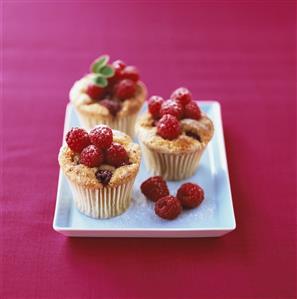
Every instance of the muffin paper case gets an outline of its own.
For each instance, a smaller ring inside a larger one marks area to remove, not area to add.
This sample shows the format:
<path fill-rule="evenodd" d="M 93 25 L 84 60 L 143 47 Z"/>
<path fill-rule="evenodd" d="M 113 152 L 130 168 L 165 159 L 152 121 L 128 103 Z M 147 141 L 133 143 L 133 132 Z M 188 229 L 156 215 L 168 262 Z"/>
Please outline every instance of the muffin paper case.
<path fill-rule="evenodd" d="M 193 175 L 199 164 L 199 162 L 203 153 L 204 149 L 198 150 L 192 153 L 180 154 L 176 154 L 162 153 L 155 150 L 151 149 L 147 146 L 141 142 L 141 148 L 143 153 L 144 161 L 146 166 L 150 171 L 153 175 L 158 175 L 162 176 L 166 180 L 174 180 L 172 181 L 181 180 L 187 178 Z"/>
<path fill-rule="evenodd" d="M 102 219 L 117 216 L 121 214 L 127 210 L 131 202 L 131 196 L 134 179 L 127 183 L 114 187 L 106 187 L 98 189 L 89 189 L 81 186 L 75 183 L 68 179 L 69 184 L 72 192 L 74 201 L 77 208 L 80 212 L 86 215 L 94 218 L 98 218 Z"/>

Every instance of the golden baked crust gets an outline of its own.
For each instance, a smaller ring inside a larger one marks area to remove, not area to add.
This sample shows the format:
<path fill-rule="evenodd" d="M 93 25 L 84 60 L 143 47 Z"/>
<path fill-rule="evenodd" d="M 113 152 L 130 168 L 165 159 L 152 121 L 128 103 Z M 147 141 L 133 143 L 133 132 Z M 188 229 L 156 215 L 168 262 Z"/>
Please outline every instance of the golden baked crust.
<path fill-rule="evenodd" d="M 95 167 L 91 168 L 86 166 L 82 164 L 78 164 L 79 155 L 73 152 L 67 145 L 63 145 L 60 150 L 58 158 L 60 166 L 63 172 L 68 178 L 70 180 L 79 185 L 92 189 L 101 188 L 105 187 L 96 179 L 95 174 L 98 169 L 107 169 L 112 170 L 113 174 L 111 179 L 107 186 L 111 187 L 115 187 L 125 183 L 135 178 L 139 169 L 141 158 L 141 154 L 139 145 L 132 142 L 132 139 L 126 134 L 116 130 L 113 130 L 113 141 L 122 144 L 126 150 L 128 154 L 129 160 L 131 164 L 115 168 L 109 165 L 102 165 L 99 167 Z"/>
<path fill-rule="evenodd" d="M 88 74 L 81 79 L 75 82 L 69 93 L 70 100 L 79 112 L 86 115 L 91 116 L 99 116 L 102 118 L 110 119 L 114 119 L 115 117 L 111 115 L 106 107 L 102 106 L 99 102 L 95 102 L 86 94 L 86 90 L 88 85 L 94 74 Z M 137 113 L 141 108 L 146 98 L 147 94 L 147 90 L 143 82 L 138 81 L 136 88 L 136 95 L 132 98 L 126 100 L 122 102 L 122 109 L 117 113 L 116 117 L 120 117 L 129 115 Z"/>
<path fill-rule="evenodd" d="M 157 134 L 157 128 L 151 124 L 153 124 L 153 119 L 150 113 L 146 113 L 139 118 L 136 125 L 136 129 L 137 135 L 140 141 L 150 148 L 162 153 L 179 154 L 192 152 L 205 147 L 211 139 L 214 133 L 214 127 L 212 121 L 203 113 L 200 120 L 184 119 L 180 121 L 182 129 L 182 134 L 177 138 L 173 140 L 168 140 L 164 139 Z M 190 132 L 199 135 L 201 142 L 185 134 Z"/>

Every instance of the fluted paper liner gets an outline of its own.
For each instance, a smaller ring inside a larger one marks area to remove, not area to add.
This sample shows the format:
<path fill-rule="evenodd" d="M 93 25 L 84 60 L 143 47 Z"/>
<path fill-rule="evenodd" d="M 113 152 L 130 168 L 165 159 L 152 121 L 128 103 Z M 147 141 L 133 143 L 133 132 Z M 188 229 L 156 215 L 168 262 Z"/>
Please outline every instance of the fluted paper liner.
<path fill-rule="evenodd" d="M 123 116 L 111 118 L 102 117 L 98 116 L 91 115 L 85 115 L 77 111 L 78 113 L 79 119 L 82 125 L 86 130 L 90 130 L 95 127 L 95 126 L 100 124 L 104 124 L 108 126 L 113 129 L 121 131 L 127 134 L 131 137 L 135 136 L 134 135 L 134 129 L 137 116 L 137 113 L 132 115 Z"/>
<path fill-rule="evenodd" d="M 204 148 L 199 149 L 192 153 L 178 154 L 161 153 L 150 148 L 141 142 L 141 147 L 146 167 L 150 170 L 153 175 L 158 175 L 162 176 L 166 180 L 171 180 L 175 181 L 184 179 L 189 177 L 193 175 L 198 166 L 200 160 L 204 150 Z"/>
<path fill-rule="evenodd" d="M 77 208 L 80 212 L 88 216 L 95 218 L 101 218 L 101 219 L 113 217 L 121 214 L 128 209 L 131 202 L 131 198 L 132 188 L 134 181 L 134 179 L 127 183 L 120 185 L 116 187 L 105 187 L 98 189 L 88 189 L 84 187 L 74 183 L 68 179 L 72 192 L 74 201 Z"/>

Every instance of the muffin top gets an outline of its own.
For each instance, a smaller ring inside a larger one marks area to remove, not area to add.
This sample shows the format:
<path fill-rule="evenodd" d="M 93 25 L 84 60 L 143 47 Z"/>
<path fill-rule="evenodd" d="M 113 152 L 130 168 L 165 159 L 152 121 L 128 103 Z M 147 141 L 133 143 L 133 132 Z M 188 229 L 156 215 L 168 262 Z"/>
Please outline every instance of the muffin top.
<path fill-rule="evenodd" d="M 58 158 L 61 169 L 68 179 L 77 184 L 86 188 L 97 189 L 107 187 L 113 187 L 127 183 L 136 176 L 139 168 L 141 158 L 141 154 L 139 145 L 135 144 L 129 136 L 119 131 L 109 129 L 107 126 L 101 125 L 96 127 L 88 133 L 82 129 L 78 128 L 73 128 L 66 136 L 66 143 L 61 147 Z M 104 135 L 107 132 L 108 137 L 102 137 L 102 131 Z"/>
<path fill-rule="evenodd" d="M 151 149 L 159 151 L 159 152 L 177 154 L 182 153 L 186 153 L 194 151 L 201 148 L 204 148 L 211 139 L 214 133 L 214 129 L 212 121 L 203 113 L 199 120 L 187 119 L 182 119 L 180 122 L 181 128 L 181 132 L 178 137 L 172 140 L 165 139 L 157 134 L 157 128 L 154 124 L 154 119 L 150 113 L 146 113 L 139 118 L 136 126 L 137 130 L 137 134 L 140 140 Z"/>
<path fill-rule="evenodd" d="M 182 87 L 175 90 L 171 95 L 169 99 L 165 101 L 161 96 L 153 96 L 149 99 L 148 106 L 148 112 L 139 118 L 136 127 L 137 134 L 141 142 L 150 148 L 159 152 L 176 154 L 193 152 L 194 151 L 205 148 L 208 143 L 211 139 L 214 133 L 214 127 L 212 121 L 208 118 L 206 114 L 201 111 L 196 101 L 193 102 L 192 95 L 188 89 Z"/>
<path fill-rule="evenodd" d="M 128 115 L 133 114 L 139 111 L 145 100 L 147 93 L 145 85 L 139 80 L 136 84 L 136 90 L 134 95 L 130 98 L 120 102 L 115 95 L 111 95 L 101 100 L 93 100 L 87 92 L 88 87 L 96 75 L 92 74 L 88 74 L 76 82 L 75 82 L 69 93 L 70 100 L 78 110 L 82 113 L 89 115 L 99 115 L 107 118 L 127 116 Z M 110 110 L 114 107 L 114 110 Z"/>
<path fill-rule="evenodd" d="M 70 91 L 70 100 L 79 111 L 81 113 L 89 115 L 98 116 L 102 118 L 110 118 L 126 116 L 138 112 L 146 98 L 147 92 L 145 85 L 141 82 L 138 70 L 133 66 L 127 66 L 123 61 L 119 60 L 114 61 L 112 64 L 108 64 L 109 59 L 109 55 L 103 55 L 97 59 L 91 64 L 90 73 L 86 75 L 81 79 L 75 82 Z"/>

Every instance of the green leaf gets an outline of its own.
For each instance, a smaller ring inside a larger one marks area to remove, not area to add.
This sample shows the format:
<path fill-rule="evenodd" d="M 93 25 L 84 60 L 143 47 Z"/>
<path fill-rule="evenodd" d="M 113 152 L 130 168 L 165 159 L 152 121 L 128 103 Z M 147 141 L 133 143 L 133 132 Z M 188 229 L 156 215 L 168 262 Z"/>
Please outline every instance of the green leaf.
<path fill-rule="evenodd" d="M 94 79 L 94 83 L 99 86 L 103 88 L 107 86 L 108 84 L 108 82 L 106 78 L 101 75 L 97 75 Z"/>
<path fill-rule="evenodd" d="M 112 66 L 107 65 L 103 67 L 100 70 L 100 74 L 105 77 L 108 78 L 112 77 L 112 75 L 113 77 L 115 72 L 114 68 L 110 67 Z"/>
<path fill-rule="evenodd" d="M 91 72 L 96 73 L 100 73 L 100 70 L 107 64 L 109 60 L 109 56 L 108 55 L 105 55 L 101 56 L 94 61 L 91 65 Z"/>

